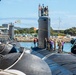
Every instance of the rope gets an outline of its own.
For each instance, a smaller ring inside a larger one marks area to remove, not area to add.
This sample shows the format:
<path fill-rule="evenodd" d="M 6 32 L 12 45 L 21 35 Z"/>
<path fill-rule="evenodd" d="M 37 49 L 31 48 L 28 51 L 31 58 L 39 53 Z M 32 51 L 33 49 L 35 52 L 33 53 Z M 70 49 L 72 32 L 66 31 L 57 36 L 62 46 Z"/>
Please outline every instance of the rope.
<path fill-rule="evenodd" d="M 23 50 L 22 54 L 20 56 L 17 61 L 13 62 L 15 63 L 13 64 L 9 67 L 4 70 L 7 70 L 11 68 L 18 63 L 20 59 L 21 59 L 25 52 L 25 50 Z"/>
<path fill-rule="evenodd" d="M 15 75 L 19 75 L 18 74 L 6 71 L 8 70 L 18 63 L 20 59 L 21 59 L 24 54 L 25 51 L 23 50 L 22 54 L 20 56 L 17 61 L 13 62 L 15 63 L 13 64 L 9 67 L 4 70 L 2 69 L 0 69 L 0 72 L 3 72 Z"/>

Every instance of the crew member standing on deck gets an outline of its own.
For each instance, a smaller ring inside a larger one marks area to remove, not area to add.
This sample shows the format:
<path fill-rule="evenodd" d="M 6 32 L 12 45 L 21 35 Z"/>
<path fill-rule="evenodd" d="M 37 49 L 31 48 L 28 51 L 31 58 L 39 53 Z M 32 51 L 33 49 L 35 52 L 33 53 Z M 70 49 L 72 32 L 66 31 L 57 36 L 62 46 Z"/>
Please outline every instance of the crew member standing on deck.
<path fill-rule="evenodd" d="M 53 50 L 53 45 L 54 43 L 52 39 L 50 41 L 50 50 Z"/>
<path fill-rule="evenodd" d="M 41 12 L 42 8 L 40 5 L 40 3 L 38 8 L 38 10 L 39 8 L 38 13 L 39 18 L 41 16 Z"/>
<path fill-rule="evenodd" d="M 44 40 L 44 48 L 47 49 L 48 49 L 47 44 L 48 46 L 47 42 L 48 44 L 47 40 L 48 41 L 46 37 Z"/>
<path fill-rule="evenodd" d="M 35 37 L 33 43 L 34 41 L 34 47 L 36 47 L 36 39 Z"/>
<path fill-rule="evenodd" d="M 62 51 L 62 43 L 60 39 L 58 42 L 58 53 L 61 53 Z"/>
<path fill-rule="evenodd" d="M 54 39 L 54 51 L 56 51 L 56 39 Z"/>
<path fill-rule="evenodd" d="M 36 38 L 37 46 L 38 48 L 38 38 Z"/>
<path fill-rule="evenodd" d="M 64 41 L 62 39 L 62 53 L 63 51 L 64 45 Z"/>

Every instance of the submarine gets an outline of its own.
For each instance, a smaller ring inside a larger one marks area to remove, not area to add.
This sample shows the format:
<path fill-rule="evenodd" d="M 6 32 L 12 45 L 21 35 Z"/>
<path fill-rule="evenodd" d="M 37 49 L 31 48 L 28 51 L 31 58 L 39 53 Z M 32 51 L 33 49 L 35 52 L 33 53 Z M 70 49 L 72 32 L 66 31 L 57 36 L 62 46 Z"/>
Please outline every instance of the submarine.
<path fill-rule="evenodd" d="M 4 41 L 0 43 L 0 75 L 21 75 L 19 74 L 24 75 L 51 75 L 51 71 L 47 63 L 39 57 L 33 54 L 32 55 L 30 50 L 29 49 L 29 53 L 26 48 L 20 46 L 20 43 L 15 40 L 13 40 L 14 36 L 14 25 L 11 23 L 9 26 L 9 34 L 10 40 L 6 40 L 6 42 L 4 39 Z"/>
<path fill-rule="evenodd" d="M 71 54 L 63 53 L 58 53 L 49 51 L 46 49 L 45 48 L 45 38 L 49 38 L 50 36 L 50 18 L 47 16 L 49 15 L 48 12 L 49 11 L 47 6 L 46 9 L 45 13 L 44 13 L 43 9 L 40 8 L 41 7 L 39 4 L 39 20 L 38 19 L 39 24 L 38 39 L 38 47 L 32 48 L 31 52 L 30 49 L 28 53 L 27 50 L 27 49 L 23 47 L 20 46 L 20 43 L 15 40 L 13 40 L 14 38 L 14 25 L 11 24 L 9 27 L 9 34 L 10 40 L 4 41 L 0 43 L 0 75 L 76 75 L 76 59 L 75 55 Z M 44 6 L 43 4 L 43 8 L 45 8 Z"/>
<path fill-rule="evenodd" d="M 50 26 L 50 21 L 51 19 L 49 17 L 49 11 L 47 7 L 46 6 L 47 10 L 45 12 L 45 6 L 44 5 L 40 6 L 39 4 L 39 12 L 38 10 L 39 15 L 38 24 L 39 24 L 38 28 L 39 26 L 38 33 L 38 47 L 33 47 L 32 50 L 31 54 L 33 54 L 39 57 L 43 60 L 49 65 L 52 75 L 76 75 L 76 54 L 75 56 L 76 52 L 76 41 L 75 43 L 76 40 L 73 40 L 71 41 L 73 45 L 71 49 L 71 53 L 61 53 L 63 52 L 59 53 L 56 51 L 50 51 L 52 50 L 49 51 L 46 47 L 46 43 L 45 38 L 48 39 L 50 38 L 50 28 L 49 30 Z"/>
<path fill-rule="evenodd" d="M 22 51 L 18 52 L 14 51 L 17 50 L 13 47 L 9 47 L 12 46 L 7 44 L 4 46 L 5 45 L 0 45 L 1 48 L 2 46 L 3 50 L 0 50 L 1 51 L 0 54 L 0 69 L 5 71 L 13 69 L 20 71 L 26 74 L 27 75 L 51 75 L 51 71 L 49 67 L 45 61 L 41 60 L 42 59 L 37 56 L 32 54 L 27 53 L 24 48 L 23 51 L 20 49 Z"/>

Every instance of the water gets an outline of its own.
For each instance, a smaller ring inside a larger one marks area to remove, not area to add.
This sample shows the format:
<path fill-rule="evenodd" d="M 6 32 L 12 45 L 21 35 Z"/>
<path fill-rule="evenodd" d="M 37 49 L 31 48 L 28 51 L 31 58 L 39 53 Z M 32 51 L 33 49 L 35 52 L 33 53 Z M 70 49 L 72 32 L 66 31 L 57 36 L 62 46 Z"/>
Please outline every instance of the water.
<path fill-rule="evenodd" d="M 20 45 L 23 47 L 29 48 L 34 47 L 34 46 L 33 42 L 20 42 Z"/>
<path fill-rule="evenodd" d="M 34 47 L 34 46 L 33 42 L 20 42 L 21 46 L 24 47 L 29 48 Z M 71 50 L 71 44 L 70 43 L 66 43 L 65 42 L 63 51 L 68 52 L 72 51 Z"/>
<path fill-rule="evenodd" d="M 66 43 L 65 42 L 63 51 L 67 52 L 71 52 L 71 45 L 72 47 L 71 43 Z"/>

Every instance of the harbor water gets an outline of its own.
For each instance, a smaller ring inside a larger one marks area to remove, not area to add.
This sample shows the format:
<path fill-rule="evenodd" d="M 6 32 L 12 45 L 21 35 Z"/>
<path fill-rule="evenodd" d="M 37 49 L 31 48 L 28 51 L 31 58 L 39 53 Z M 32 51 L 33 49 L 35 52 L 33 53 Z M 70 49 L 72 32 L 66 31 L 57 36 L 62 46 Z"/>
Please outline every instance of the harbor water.
<path fill-rule="evenodd" d="M 21 46 L 26 48 L 30 48 L 35 46 L 34 45 L 33 42 L 20 42 Z M 64 46 L 63 51 L 66 52 L 70 52 L 71 50 L 71 45 L 72 47 L 71 43 L 65 43 Z"/>

